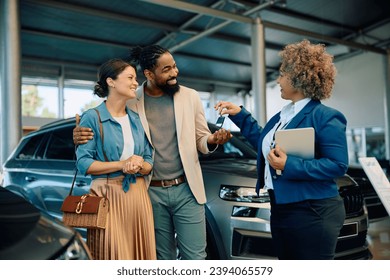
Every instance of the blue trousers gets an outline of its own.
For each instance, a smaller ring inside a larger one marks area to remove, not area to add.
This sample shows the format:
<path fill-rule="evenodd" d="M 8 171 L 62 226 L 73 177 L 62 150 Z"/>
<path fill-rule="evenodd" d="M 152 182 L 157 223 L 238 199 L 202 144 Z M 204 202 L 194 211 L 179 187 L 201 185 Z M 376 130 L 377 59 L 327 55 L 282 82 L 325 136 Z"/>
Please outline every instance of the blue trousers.
<path fill-rule="evenodd" d="M 340 196 L 326 199 L 314 200 L 307 200 L 295 203 L 285 204 L 275 204 L 274 194 L 272 190 L 268 190 L 271 200 L 271 230 L 273 242 L 276 249 L 276 253 L 279 259 L 290 260 L 327 260 L 334 259 L 338 236 L 343 225 L 345 217 L 345 210 L 343 200 Z"/>
<path fill-rule="evenodd" d="M 173 260 L 178 258 L 178 252 L 181 260 L 202 260 L 206 258 L 206 236 L 205 213 L 204 205 L 198 204 L 189 187 L 188 183 L 186 182 L 179 185 L 167 188 L 149 186 L 149 193 L 152 204 L 154 217 L 157 257 L 160 260 Z"/>

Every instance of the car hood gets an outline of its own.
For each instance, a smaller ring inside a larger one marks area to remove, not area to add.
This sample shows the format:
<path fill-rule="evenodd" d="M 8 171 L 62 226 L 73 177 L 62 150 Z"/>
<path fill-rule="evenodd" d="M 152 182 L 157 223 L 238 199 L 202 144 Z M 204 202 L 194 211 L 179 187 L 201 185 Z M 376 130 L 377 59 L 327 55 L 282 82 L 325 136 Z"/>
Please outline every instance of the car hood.
<path fill-rule="evenodd" d="M 257 175 L 256 160 L 248 159 L 238 159 L 219 159 L 206 161 L 201 161 L 201 164 L 203 172 L 212 173 L 222 173 L 241 176 L 248 177 L 256 179 Z"/>

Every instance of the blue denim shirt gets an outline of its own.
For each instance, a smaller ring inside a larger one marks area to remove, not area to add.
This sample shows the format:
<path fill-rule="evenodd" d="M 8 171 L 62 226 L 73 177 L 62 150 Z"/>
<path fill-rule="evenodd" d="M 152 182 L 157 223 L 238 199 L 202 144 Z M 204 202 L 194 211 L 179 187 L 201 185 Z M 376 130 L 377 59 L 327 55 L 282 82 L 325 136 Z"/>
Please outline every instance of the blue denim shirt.
<path fill-rule="evenodd" d="M 82 145 L 79 145 L 76 152 L 77 158 L 77 167 L 80 172 L 85 175 L 87 174 L 87 170 L 94 161 L 105 161 L 103 152 L 102 141 L 99 126 L 99 122 L 97 112 L 93 109 L 89 109 L 81 116 L 80 126 L 84 127 L 88 127 L 92 129 L 95 137 L 87 143 Z M 103 102 L 95 108 L 99 111 L 103 127 L 104 145 L 104 149 L 108 159 L 108 161 L 119 161 L 121 154 L 122 154 L 124 142 L 121 125 L 111 116 L 106 107 L 106 103 Z M 126 111 L 129 117 L 132 132 L 134 140 L 134 154 L 141 156 L 145 159 L 144 160 L 152 165 L 152 147 L 146 136 L 140 120 L 138 114 L 126 108 Z M 115 177 L 122 175 L 124 175 L 123 187 L 125 191 L 127 191 L 130 183 L 134 183 L 136 179 L 136 176 L 143 176 L 139 174 L 134 175 L 130 174 L 125 174 L 121 171 L 116 171 L 118 172 L 109 173 L 108 177 Z M 103 178 L 107 177 L 106 173 L 101 175 L 91 175 L 92 179 L 99 178 Z"/>

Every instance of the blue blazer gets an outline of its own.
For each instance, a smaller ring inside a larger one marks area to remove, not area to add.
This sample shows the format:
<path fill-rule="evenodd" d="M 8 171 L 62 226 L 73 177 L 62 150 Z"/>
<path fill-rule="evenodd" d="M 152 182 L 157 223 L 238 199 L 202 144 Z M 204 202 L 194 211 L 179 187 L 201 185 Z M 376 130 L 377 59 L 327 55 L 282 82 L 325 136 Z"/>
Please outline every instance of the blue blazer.
<path fill-rule="evenodd" d="M 334 179 L 345 174 L 348 167 L 348 151 L 346 137 L 346 118 L 342 113 L 332 108 L 325 106 L 320 101 L 312 100 L 289 122 L 285 129 L 311 127 L 315 128 L 315 155 L 314 159 L 303 159 L 299 157 L 288 155 L 285 167 L 281 175 L 277 175 L 275 169 L 269 167 L 272 177 L 276 203 L 281 204 L 291 203 L 311 199 L 322 199 L 338 196 L 338 189 Z M 237 115 L 228 117 L 241 129 L 241 132 L 247 139 L 258 151 L 257 163 L 258 177 L 256 191 L 258 192 L 260 188 L 264 187 L 264 178 L 265 158 L 262 152 L 262 142 L 264 137 L 275 125 L 280 119 L 280 112 L 273 116 L 265 126 L 264 128 L 260 127 L 257 122 L 245 108 L 243 108 Z"/>

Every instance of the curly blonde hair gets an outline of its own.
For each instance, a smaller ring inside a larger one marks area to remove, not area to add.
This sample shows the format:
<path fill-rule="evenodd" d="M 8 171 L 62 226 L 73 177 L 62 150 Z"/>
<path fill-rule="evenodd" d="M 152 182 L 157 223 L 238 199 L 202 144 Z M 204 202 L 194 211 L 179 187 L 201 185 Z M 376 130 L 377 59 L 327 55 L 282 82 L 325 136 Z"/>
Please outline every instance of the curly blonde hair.
<path fill-rule="evenodd" d="M 328 98 L 331 96 L 336 74 L 336 69 L 333 63 L 333 56 L 327 53 L 323 44 L 312 44 L 306 39 L 297 43 L 287 45 L 279 54 L 282 59 L 282 62 L 280 68 L 280 72 L 290 77 L 291 83 L 294 88 L 303 92 L 304 96 L 316 100 L 320 100 Z"/>

